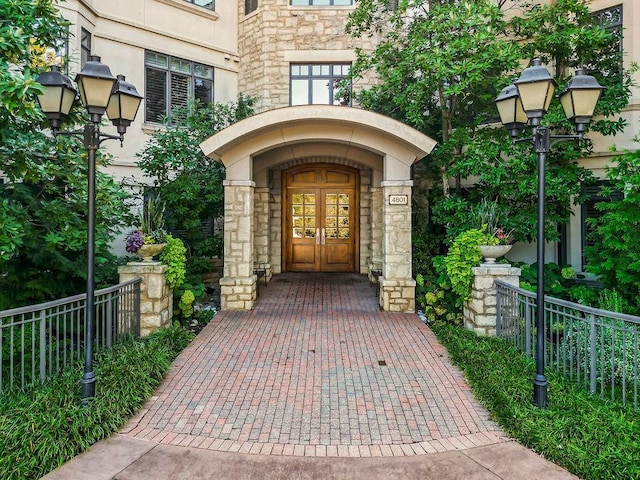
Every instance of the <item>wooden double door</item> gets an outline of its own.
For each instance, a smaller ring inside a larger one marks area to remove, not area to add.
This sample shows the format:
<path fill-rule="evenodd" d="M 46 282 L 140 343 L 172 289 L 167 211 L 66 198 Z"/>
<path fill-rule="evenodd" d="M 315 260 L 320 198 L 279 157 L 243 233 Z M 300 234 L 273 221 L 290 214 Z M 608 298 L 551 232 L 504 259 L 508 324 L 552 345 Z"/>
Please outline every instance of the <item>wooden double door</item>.
<path fill-rule="evenodd" d="M 283 229 L 283 250 L 286 254 L 285 264 L 288 271 L 326 272 L 349 272 L 356 271 L 358 251 L 358 190 L 359 178 L 357 170 L 339 165 L 323 164 L 315 164 L 306 166 L 295 167 L 286 171 L 283 177 L 286 199 L 283 203 L 284 216 Z"/>

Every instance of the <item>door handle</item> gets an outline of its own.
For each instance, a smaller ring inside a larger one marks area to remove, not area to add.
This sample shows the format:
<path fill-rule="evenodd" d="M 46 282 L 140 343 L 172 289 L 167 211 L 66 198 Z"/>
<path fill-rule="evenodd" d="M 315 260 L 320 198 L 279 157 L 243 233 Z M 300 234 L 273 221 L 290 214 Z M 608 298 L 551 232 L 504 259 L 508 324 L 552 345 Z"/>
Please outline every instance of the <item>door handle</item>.
<path fill-rule="evenodd" d="M 316 245 L 319 245 L 320 243 L 320 228 L 316 228 Z"/>
<path fill-rule="evenodd" d="M 322 228 L 321 241 L 322 245 L 325 245 L 325 228 Z"/>

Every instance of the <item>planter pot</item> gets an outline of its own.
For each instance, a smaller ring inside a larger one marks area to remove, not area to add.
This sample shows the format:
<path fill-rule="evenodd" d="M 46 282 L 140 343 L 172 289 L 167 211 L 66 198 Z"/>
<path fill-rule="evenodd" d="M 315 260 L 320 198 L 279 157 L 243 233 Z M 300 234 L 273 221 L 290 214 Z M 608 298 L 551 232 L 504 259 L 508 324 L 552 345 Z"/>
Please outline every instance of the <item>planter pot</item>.
<path fill-rule="evenodd" d="M 152 262 L 154 256 L 160 254 L 166 245 L 166 242 L 161 244 L 145 244 L 140 247 L 136 252 L 137 255 L 141 257 L 143 262 Z"/>
<path fill-rule="evenodd" d="M 485 262 L 490 264 L 495 263 L 496 259 L 501 257 L 507 254 L 511 249 L 513 245 L 479 245 L 478 248 L 485 260 Z"/>

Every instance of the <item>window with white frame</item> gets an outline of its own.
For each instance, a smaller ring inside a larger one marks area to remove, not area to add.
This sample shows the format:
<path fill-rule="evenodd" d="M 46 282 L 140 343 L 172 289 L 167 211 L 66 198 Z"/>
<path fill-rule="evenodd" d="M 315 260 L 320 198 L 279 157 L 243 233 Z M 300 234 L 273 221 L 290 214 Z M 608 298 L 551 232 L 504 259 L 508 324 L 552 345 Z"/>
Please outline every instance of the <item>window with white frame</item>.
<path fill-rule="evenodd" d="M 212 0 L 184 0 L 190 3 L 212 10 L 216 9 L 215 8 L 215 2 Z"/>
<path fill-rule="evenodd" d="M 146 51 L 145 59 L 145 122 L 161 123 L 164 117 L 169 115 L 175 106 L 185 106 L 190 98 L 194 97 L 204 104 L 213 102 L 214 67 L 156 52 Z"/>
<path fill-rule="evenodd" d="M 619 78 L 622 82 L 623 62 L 623 5 L 617 5 L 601 10 L 597 11 L 592 14 L 596 24 L 603 28 L 613 37 L 610 45 L 603 50 L 598 52 L 598 60 L 599 64 L 603 65 L 597 73 L 601 76 L 606 77 Z"/>
<path fill-rule="evenodd" d="M 349 6 L 353 4 L 353 0 L 290 0 L 290 5 L 295 6 Z"/>
<path fill-rule="evenodd" d="M 326 104 L 331 105 L 350 105 L 350 86 L 345 89 L 341 88 L 342 81 L 348 75 L 351 65 L 347 63 L 343 64 L 290 64 L 290 105 Z"/>

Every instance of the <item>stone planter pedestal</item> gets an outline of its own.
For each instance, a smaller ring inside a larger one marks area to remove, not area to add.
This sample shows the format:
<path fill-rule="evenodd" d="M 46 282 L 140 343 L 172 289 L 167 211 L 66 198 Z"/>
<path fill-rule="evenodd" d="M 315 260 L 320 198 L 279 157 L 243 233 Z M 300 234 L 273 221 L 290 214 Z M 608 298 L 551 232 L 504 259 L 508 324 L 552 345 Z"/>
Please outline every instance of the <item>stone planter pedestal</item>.
<path fill-rule="evenodd" d="M 464 302 L 463 311 L 464 324 L 467 329 L 475 331 L 479 335 L 496 336 L 497 292 L 495 281 L 500 280 L 518 287 L 521 270 L 508 264 L 485 264 L 472 268 L 474 275 L 471 298 Z"/>
<path fill-rule="evenodd" d="M 145 337 L 156 330 L 169 326 L 171 322 L 173 310 L 173 291 L 167 284 L 166 277 L 167 266 L 157 261 L 149 262 L 130 262 L 118 268 L 121 283 L 140 277 L 142 278 L 140 297 L 140 334 Z"/>

